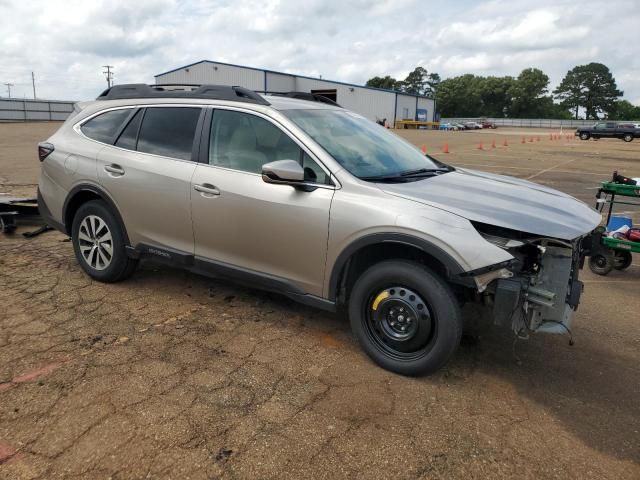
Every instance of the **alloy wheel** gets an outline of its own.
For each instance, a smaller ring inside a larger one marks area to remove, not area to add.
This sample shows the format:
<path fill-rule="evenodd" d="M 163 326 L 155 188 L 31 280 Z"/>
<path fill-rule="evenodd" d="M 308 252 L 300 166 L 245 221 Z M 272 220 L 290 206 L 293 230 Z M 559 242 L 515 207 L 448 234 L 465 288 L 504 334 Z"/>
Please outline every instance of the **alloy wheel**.
<path fill-rule="evenodd" d="M 78 242 L 80 251 L 85 262 L 92 268 L 96 270 L 104 270 L 110 265 L 113 257 L 113 240 L 111 232 L 104 220 L 95 215 L 88 215 L 81 221 L 78 233 Z"/>

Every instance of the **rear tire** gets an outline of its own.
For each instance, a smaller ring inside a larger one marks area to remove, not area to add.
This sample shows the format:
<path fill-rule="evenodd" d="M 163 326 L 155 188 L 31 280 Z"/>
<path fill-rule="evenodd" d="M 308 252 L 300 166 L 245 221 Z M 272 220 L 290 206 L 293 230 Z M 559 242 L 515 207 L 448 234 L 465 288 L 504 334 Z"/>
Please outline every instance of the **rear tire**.
<path fill-rule="evenodd" d="M 589 133 L 585 132 L 581 132 L 583 133 L 580 133 L 579 138 L 582 140 L 588 140 L 590 137 Z"/>
<path fill-rule="evenodd" d="M 631 266 L 633 258 L 632 257 L 632 253 L 628 251 L 620 251 L 615 251 L 614 264 L 614 268 L 617 270 L 624 270 Z"/>
<path fill-rule="evenodd" d="M 626 134 L 623 136 L 623 140 L 628 143 L 629 142 L 633 141 L 634 138 L 632 134 Z"/>
<path fill-rule="evenodd" d="M 462 331 L 462 317 L 457 300 L 450 288 L 443 279 L 427 268 L 412 262 L 400 260 L 382 261 L 366 270 L 356 282 L 349 299 L 349 316 L 353 333 L 368 356 L 383 368 L 403 375 L 416 376 L 433 373 L 445 365 L 459 347 Z"/>
<path fill-rule="evenodd" d="M 589 266 L 592 272 L 598 275 L 604 276 L 611 272 L 614 267 L 614 262 L 613 255 L 609 254 L 598 254 L 592 255 L 589 259 Z"/>
<path fill-rule="evenodd" d="M 124 231 L 118 220 L 106 204 L 99 200 L 93 200 L 81 205 L 74 217 L 72 227 L 72 241 L 76 257 L 83 270 L 91 277 L 99 281 L 109 283 L 124 280 L 132 274 L 137 265 L 137 260 L 131 258 L 127 255 Z"/>

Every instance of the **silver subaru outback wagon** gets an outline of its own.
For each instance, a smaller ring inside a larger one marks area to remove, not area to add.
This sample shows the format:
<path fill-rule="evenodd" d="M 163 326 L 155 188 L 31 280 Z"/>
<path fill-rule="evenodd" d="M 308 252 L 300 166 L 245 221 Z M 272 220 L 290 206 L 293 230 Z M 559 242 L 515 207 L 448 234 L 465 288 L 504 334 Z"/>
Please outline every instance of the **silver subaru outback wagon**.
<path fill-rule="evenodd" d="M 207 86 L 174 88 L 136 84 L 111 87 L 93 102 L 82 103 L 56 133 L 38 146 L 42 168 L 39 184 L 39 207 L 49 224 L 71 236 L 76 258 L 86 273 L 98 281 L 113 282 L 130 277 L 140 259 L 148 257 L 207 275 L 227 278 L 281 293 L 300 302 L 331 311 L 345 307 L 354 333 L 366 353 L 382 367 L 406 375 L 428 374 L 444 366 L 459 345 L 463 324 L 460 308 L 467 302 L 479 303 L 497 324 L 511 328 L 515 334 L 568 331 L 573 311 L 577 309 L 583 286 L 578 278 L 593 230 L 602 218 L 581 201 L 554 190 L 518 179 L 449 166 L 431 158 L 386 129 L 322 97 L 296 93 L 263 96 L 241 87 Z"/>

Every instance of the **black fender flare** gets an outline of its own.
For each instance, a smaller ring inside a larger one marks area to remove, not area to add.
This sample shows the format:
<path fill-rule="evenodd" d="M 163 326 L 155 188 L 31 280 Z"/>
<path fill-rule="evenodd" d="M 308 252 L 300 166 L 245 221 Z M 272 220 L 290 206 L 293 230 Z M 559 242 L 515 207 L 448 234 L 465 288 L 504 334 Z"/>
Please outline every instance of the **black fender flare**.
<path fill-rule="evenodd" d="M 70 236 L 71 234 L 71 227 L 66 220 L 69 207 L 75 197 L 83 192 L 90 192 L 96 195 L 107 204 L 114 214 L 122 227 L 126 244 L 130 245 L 128 234 L 122 217 L 115 203 L 109 195 L 102 188 L 92 184 L 87 183 L 74 186 L 68 193 L 64 203 L 62 211 L 65 233 Z"/>
<path fill-rule="evenodd" d="M 358 251 L 363 248 L 371 245 L 388 243 L 403 244 L 421 250 L 441 263 L 445 267 L 447 279 L 454 283 L 469 287 L 475 287 L 475 284 L 471 278 L 462 276 L 465 272 L 461 265 L 449 254 L 441 248 L 426 240 L 408 234 L 398 233 L 376 233 L 363 236 L 349 244 L 338 256 L 332 268 L 329 282 L 328 299 L 335 301 L 338 291 L 342 272 L 349 259 Z"/>

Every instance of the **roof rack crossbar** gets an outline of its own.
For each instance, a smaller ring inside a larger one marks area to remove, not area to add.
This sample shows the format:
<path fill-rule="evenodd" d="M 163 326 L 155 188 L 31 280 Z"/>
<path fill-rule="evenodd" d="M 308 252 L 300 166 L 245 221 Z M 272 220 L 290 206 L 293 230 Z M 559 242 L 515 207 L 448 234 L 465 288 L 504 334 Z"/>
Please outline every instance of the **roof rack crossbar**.
<path fill-rule="evenodd" d="M 157 85 L 137 84 L 123 84 L 121 85 L 115 85 L 104 91 L 97 98 L 97 100 L 131 99 L 138 98 L 186 98 L 209 99 L 224 100 L 251 103 L 263 105 L 270 105 L 270 103 L 254 91 L 238 86 L 212 85 L 180 84 L 161 84 Z"/>

